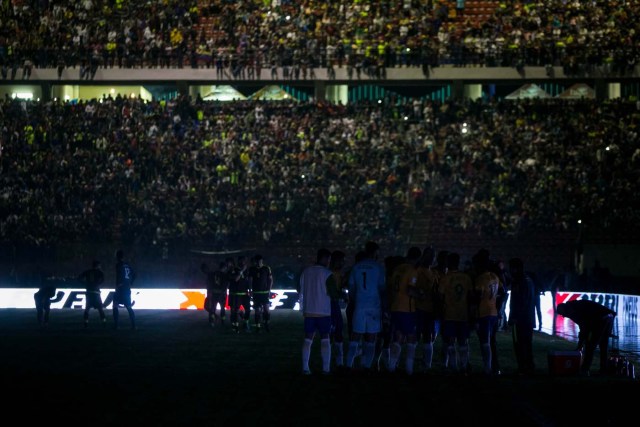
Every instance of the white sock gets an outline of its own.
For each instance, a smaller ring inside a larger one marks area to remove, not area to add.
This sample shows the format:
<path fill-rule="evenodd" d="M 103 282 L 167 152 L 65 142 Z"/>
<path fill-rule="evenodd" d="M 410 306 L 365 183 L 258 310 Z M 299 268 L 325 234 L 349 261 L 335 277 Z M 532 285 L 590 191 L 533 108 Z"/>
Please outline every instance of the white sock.
<path fill-rule="evenodd" d="M 429 370 L 432 366 L 433 352 L 433 344 L 434 343 L 431 342 L 424 344 L 423 348 L 424 350 L 423 359 L 424 367 Z"/>
<path fill-rule="evenodd" d="M 303 371 L 309 371 L 309 362 L 312 343 L 312 339 L 305 338 L 303 342 L 302 351 L 302 367 Z"/>
<path fill-rule="evenodd" d="M 414 362 L 416 346 L 416 343 L 407 343 L 406 346 L 405 369 L 407 374 L 412 375 L 413 373 Z"/>
<path fill-rule="evenodd" d="M 334 342 L 333 346 L 333 350 L 332 352 L 334 355 L 336 366 L 341 367 L 344 365 L 343 342 Z"/>
<path fill-rule="evenodd" d="M 364 345 L 363 353 L 361 361 L 362 366 L 367 369 L 371 368 L 375 354 L 375 342 L 365 342 Z"/>
<path fill-rule="evenodd" d="M 492 357 L 490 345 L 489 343 L 483 343 L 481 347 L 482 357 L 483 361 L 483 365 L 485 374 L 491 374 L 492 370 L 491 369 L 492 360 L 491 362 Z"/>
<path fill-rule="evenodd" d="M 355 358 L 358 351 L 359 342 L 357 341 L 350 341 L 349 343 L 347 356 L 346 361 L 346 366 L 350 368 L 353 368 Z"/>
<path fill-rule="evenodd" d="M 401 346 L 398 342 L 393 342 L 390 346 L 389 372 L 395 372 L 401 352 Z"/>
<path fill-rule="evenodd" d="M 330 339 L 326 338 L 321 340 L 321 354 L 323 370 L 325 372 L 330 372 L 331 358 L 331 346 Z"/>

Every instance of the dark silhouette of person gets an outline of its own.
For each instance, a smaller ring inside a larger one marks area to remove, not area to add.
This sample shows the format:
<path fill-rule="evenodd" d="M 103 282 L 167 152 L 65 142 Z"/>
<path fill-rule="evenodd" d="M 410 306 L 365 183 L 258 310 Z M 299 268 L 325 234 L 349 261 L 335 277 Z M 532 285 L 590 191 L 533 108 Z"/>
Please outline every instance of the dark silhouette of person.
<path fill-rule="evenodd" d="M 93 308 L 98 311 L 102 325 L 106 327 L 106 316 L 103 307 L 103 302 L 101 296 L 101 291 L 100 287 L 104 281 L 104 274 L 102 270 L 100 261 L 94 260 L 91 267 L 80 274 L 78 280 L 85 285 L 86 294 L 85 295 L 86 300 L 83 315 L 83 322 L 85 327 L 88 327 L 90 310 Z"/>
<path fill-rule="evenodd" d="M 131 294 L 131 287 L 136 277 L 135 272 L 129 263 L 129 262 L 124 259 L 124 251 L 120 249 L 116 251 L 116 271 L 115 291 L 113 303 L 113 313 L 114 329 L 118 329 L 119 313 L 119 305 L 123 305 L 129 314 L 130 324 L 131 329 L 136 329 L 135 314 L 132 307 Z"/>
<path fill-rule="evenodd" d="M 577 350 L 584 351 L 580 371 L 584 374 L 589 374 L 591 365 L 593 361 L 595 351 L 599 346 L 600 354 L 600 374 L 605 374 L 607 371 L 608 355 L 608 343 L 613 327 L 614 320 L 617 314 L 616 312 L 600 304 L 590 300 L 581 299 L 559 304 L 556 308 L 556 313 L 571 320 L 578 325 L 579 330 Z"/>
<path fill-rule="evenodd" d="M 51 303 L 59 301 L 62 299 L 63 293 L 57 291 L 56 287 L 53 281 L 47 280 L 44 276 L 41 280 L 41 285 L 37 292 L 34 293 L 34 298 L 37 315 L 38 324 L 43 328 L 47 328 L 49 321 Z"/>
<path fill-rule="evenodd" d="M 533 357 L 533 331 L 535 327 L 536 307 L 536 287 L 531 277 L 525 273 L 523 260 L 519 258 L 511 258 L 509 261 L 509 267 L 511 278 L 510 310 L 508 323 L 512 330 L 512 336 L 518 369 L 518 374 L 528 375 L 533 374 L 535 367 Z"/>

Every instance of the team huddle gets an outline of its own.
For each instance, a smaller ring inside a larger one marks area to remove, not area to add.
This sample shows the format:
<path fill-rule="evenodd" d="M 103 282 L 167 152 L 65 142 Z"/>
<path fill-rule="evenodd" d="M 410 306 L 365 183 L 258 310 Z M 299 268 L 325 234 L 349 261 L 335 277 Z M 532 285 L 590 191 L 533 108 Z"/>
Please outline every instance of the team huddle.
<path fill-rule="evenodd" d="M 211 271 L 206 263 L 201 264 L 201 270 L 206 276 L 206 286 L 207 292 L 204 307 L 208 314 L 209 323 L 212 327 L 216 325 L 224 325 L 226 316 L 227 294 L 230 311 L 230 320 L 233 331 L 237 333 L 242 329 L 248 332 L 251 331 L 251 305 L 253 301 L 255 331 L 259 332 L 263 329 L 268 332 L 270 328 L 270 296 L 273 283 L 273 275 L 270 267 L 265 264 L 262 255 L 257 254 L 250 259 L 242 254 L 235 259 L 230 256 L 220 263 L 217 270 Z"/>
<path fill-rule="evenodd" d="M 413 374 L 417 346 L 422 345 L 422 369 L 426 371 L 432 368 L 435 339 L 441 332 L 443 339 L 443 361 L 445 368 L 453 372 L 469 373 L 469 339 L 472 329 L 477 332 L 481 348 L 484 374 L 499 375 L 495 335 L 504 320 L 504 307 L 508 297 L 505 273 L 490 259 L 488 251 L 482 249 L 473 257 L 471 269 L 462 271 L 460 267 L 460 254 L 441 250 L 437 255 L 433 247 L 427 247 L 424 251 L 412 246 L 404 256 L 387 257 L 383 263 L 378 261 L 379 245 L 371 240 L 355 257 L 355 264 L 344 272 L 344 254 L 338 251 L 333 253 L 324 248 L 318 251 L 315 265 L 306 268 L 300 278 L 299 299 L 304 318 L 305 337 L 302 348 L 302 372 L 307 375 L 311 373 L 309 362 L 312 344 L 316 332 L 320 335 L 321 345 L 322 373 L 331 374 L 333 363 L 337 370 L 357 369 L 394 372 L 401 368 L 409 375 Z M 535 321 L 535 287 L 529 279 L 523 281 L 527 288 L 528 301 L 516 300 L 528 306 L 527 310 L 514 310 L 515 316 L 508 322 L 516 328 L 516 316 L 525 312 L 531 315 L 522 321 L 531 322 L 531 332 Z M 532 366 L 531 345 L 527 348 L 523 338 L 522 349 L 516 348 L 516 354 L 522 354 L 522 359 L 518 361 L 521 372 L 530 372 Z M 341 299 L 347 301 L 346 311 L 348 344 L 345 349 L 343 344 Z M 513 258 L 514 274 L 521 260 Z M 511 282 L 516 283 L 521 278 L 514 276 Z"/>

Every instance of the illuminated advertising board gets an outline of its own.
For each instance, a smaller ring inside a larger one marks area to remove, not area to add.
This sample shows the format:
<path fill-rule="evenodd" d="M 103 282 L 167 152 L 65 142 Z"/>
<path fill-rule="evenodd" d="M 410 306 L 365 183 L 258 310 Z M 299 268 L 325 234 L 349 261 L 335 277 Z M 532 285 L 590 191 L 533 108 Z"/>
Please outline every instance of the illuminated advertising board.
<path fill-rule="evenodd" d="M 168 309 L 203 310 L 206 293 L 205 289 L 135 289 L 131 290 L 131 297 L 134 308 L 139 309 Z M 0 288 L 0 308 L 35 308 L 34 298 L 35 288 Z M 52 299 L 51 309 L 83 309 L 85 305 L 85 291 L 81 289 L 58 288 L 56 297 Z M 294 290 L 271 290 L 270 306 L 271 310 L 278 308 L 298 309 L 298 293 Z M 111 308 L 113 303 L 114 290 L 101 290 L 102 301 L 105 308 Z"/>

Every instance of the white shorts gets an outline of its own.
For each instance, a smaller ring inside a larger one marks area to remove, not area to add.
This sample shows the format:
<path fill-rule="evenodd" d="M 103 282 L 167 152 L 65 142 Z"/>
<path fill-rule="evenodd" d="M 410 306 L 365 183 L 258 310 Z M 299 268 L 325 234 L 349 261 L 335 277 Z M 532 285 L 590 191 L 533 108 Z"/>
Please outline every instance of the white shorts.
<path fill-rule="evenodd" d="M 353 332 L 361 334 L 370 333 L 381 333 L 381 313 L 380 309 L 369 309 L 359 310 L 355 309 L 353 316 Z"/>

